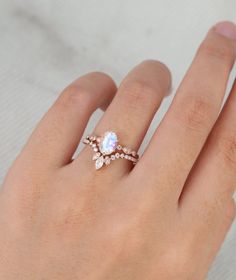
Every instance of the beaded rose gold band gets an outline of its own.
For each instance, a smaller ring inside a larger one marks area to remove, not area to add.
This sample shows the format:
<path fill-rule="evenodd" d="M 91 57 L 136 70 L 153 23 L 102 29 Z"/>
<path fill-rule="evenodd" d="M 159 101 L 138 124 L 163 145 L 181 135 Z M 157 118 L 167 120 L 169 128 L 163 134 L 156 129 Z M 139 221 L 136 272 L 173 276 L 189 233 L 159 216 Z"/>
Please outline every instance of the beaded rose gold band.
<path fill-rule="evenodd" d="M 83 140 L 83 144 L 90 145 L 95 153 L 93 157 L 93 159 L 95 162 L 95 167 L 97 170 L 104 166 L 104 165 L 108 165 L 113 161 L 120 158 L 125 159 L 130 161 L 135 165 L 138 161 L 139 157 L 137 153 L 126 147 L 121 146 L 118 142 L 118 139 L 117 134 L 111 131 L 107 131 L 103 136 L 88 136 Z"/>

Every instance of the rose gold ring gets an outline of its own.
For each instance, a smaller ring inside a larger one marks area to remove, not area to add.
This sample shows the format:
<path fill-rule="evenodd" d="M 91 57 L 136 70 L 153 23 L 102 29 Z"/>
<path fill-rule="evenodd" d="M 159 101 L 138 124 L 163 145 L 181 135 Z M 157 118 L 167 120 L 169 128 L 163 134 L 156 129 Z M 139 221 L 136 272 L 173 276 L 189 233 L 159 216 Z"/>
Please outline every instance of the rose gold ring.
<path fill-rule="evenodd" d="M 132 151 L 130 148 L 124 147 L 119 144 L 118 138 L 115 132 L 109 131 L 108 131 L 102 136 L 88 136 L 83 140 L 83 144 L 90 145 L 95 153 L 93 157 L 93 159 L 95 162 L 95 167 L 97 170 L 101 168 L 105 165 L 108 165 L 113 161 L 120 158 L 125 159 L 131 161 L 134 165 L 138 162 L 139 156 L 136 151 Z"/>

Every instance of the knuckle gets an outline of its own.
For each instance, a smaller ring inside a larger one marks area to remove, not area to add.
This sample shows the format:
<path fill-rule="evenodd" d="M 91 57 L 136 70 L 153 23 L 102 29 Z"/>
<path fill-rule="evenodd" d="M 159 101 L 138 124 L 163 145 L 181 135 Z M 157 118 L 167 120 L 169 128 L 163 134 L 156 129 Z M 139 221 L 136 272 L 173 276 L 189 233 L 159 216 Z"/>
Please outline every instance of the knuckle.
<path fill-rule="evenodd" d="M 209 122 L 209 121 L 212 117 L 213 111 L 213 106 L 207 98 L 201 97 L 197 97 L 193 98 L 191 97 L 186 100 L 185 101 L 184 105 L 187 109 L 183 111 L 182 108 L 184 107 L 178 108 L 180 109 L 177 115 L 177 119 L 179 119 L 183 126 L 187 128 L 192 130 L 202 132 L 200 131 L 205 130 L 205 128 Z"/>
<path fill-rule="evenodd" d="M 219 220 L 220 218 L 222 226 L 222 227 L 227 228 L 231 225 L 235 218 L 236 211 L 235 204 L 234 199 L 233 201 L 232 194 L 233 192 L 226 188 L 220 195 L 224 197 L 222 198 L 219 196 L 213 200 L 211 204 L 210 202 L 207 206 L 204 219 L 206 220 L 208 224 L 212 223 L 213 224 Z"/>
<path fill-rule="evenodd" d="M 233 165 L 233 168 L 236 168 L 236 135 L 232 134 L 232 135 L 223 136 L 219 137 L 218 144 L 218 148 L 219 152 L 223 158 L 224 162 L 228 165 Z"/>
<path fill-rule="evenodd" d="M 175 246 L 175 251 L 171 248 L 167 249 L 165 255 L 163 255 L 162 260 L 162 267 L 164 270 L 169 272 L 169 275 L 168 275 L 170 279 L 185 279 L 185 275 L 189 275 L 194 274 L 191 270 L 192 267 L 189 262 L 190 262 L 194 255 L 193 250 L 181 243 L 181 247 L 178 245 Z"/>
<path fill-rule="evenodd" d="M 213 225 L 219 221 L 220 218 L 223 227 L 227 225 L 227 227 L 232 223 L 235 216 L 235 203 L 232 197 L 233 190 L 229 188 L 224 186 L 220 192 L 210 199 L 208 199 L 204 201 L 204 206 L 200 208 L 200 213 L 203 222 L 208 224 L 209 225 Z"/>
<path fill-rule="evenodd" d="M 227 42 L 210 42 L 206 40 L 207 41 L 203 42 L 199 49 L 199 54 L 214 58 L 214 59 L 218 59 L 221 61 L 230 61 L 233 59 L 234 55 L 234 51 L 230 44 Z"/>
<path fill-rule="evenodd" d="M 231 201 L 228 206 L 226 210 L 226 212 L 224 216 L 227 225 L 232 225 L 230 224 L 234 221 L 236 214 L 236 205 L 233 199 L 231 199 Z"/>
<path fill-rule="evenodd" d="M 83 87 L 75 83 L 73 83 L 64 90 L 58 100 L 58 104 L 64 107 L 78 106 L 85 107 L 85 108 L 90 105 L 92 100 L 91 93 Z"/>
<path fill-rule="evenodd" d="M 143 81 L 140 81 L 136 80 L 138 81 L 127 82 L 122 86 L 122 90 L 126 101 L 125 101 L 127 105 L 137 108 L 141 108 L 146 106 L 144 105 L 149 105 L 157 102 L 158 98 L 157 90 L 153 87 Z"/>

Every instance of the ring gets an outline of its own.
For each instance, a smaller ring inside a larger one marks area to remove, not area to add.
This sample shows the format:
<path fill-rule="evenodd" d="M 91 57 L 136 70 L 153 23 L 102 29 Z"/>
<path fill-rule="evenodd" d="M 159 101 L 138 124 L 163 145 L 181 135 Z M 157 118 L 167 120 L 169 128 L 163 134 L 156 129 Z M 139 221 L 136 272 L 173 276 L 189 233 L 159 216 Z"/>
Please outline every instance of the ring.
<path fill-rule="evenodd" d="M 83 140 L 83 144 L 90 145 L 95 153 L 92 158 L 95 162 L 95 167 L 97 170 L 101 168 L 105 165 L 105 166 L 110 164 L 113 161 L 120 158 L 125 159 L 131 161 L 134 165 L 138 162 L 139 156 L 136 151 L 132 151 L 130 148 L 124 147 L 119 144 L 118 138 L 115 132 L 109 131 L 108 131 L 102 136 L 88 136 Z"/>

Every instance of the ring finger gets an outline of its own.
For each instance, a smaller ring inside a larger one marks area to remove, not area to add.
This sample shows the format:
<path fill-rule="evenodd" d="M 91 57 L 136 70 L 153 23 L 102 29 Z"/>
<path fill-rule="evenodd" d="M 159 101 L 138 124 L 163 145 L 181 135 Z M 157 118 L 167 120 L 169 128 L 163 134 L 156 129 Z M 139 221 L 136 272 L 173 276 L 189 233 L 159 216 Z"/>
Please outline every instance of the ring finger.
<path fill-rule="evenodd" d="M 164 96 L 168 91 L 171 81 L 170 73 L 166 66 L 159 62 L 150 60 L 142 63 L 133 69 L 127 76 L 119 87 L 118 92 L 101 120 L 96 127 L 94 134 L 99 136 L 104 134 L 107 131 L 114 131 L 119 138 L 121 144 L 126 146 L 134 150 L 138 149 L 156 112 Z M 117 160 L 108 167 L 114 170 L 116 174 L 123 174 L 129 170 L 128 166 L 128 162 Z M 88 160 L 89 166 L 94 169 L 94 164 L 91 159 L 91 150 L 88 148 L 83 150 L 79 157 L 81 160 L 81 157 Z"/>

